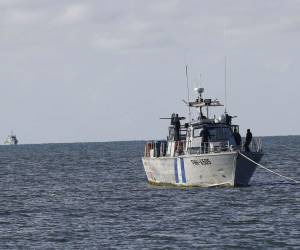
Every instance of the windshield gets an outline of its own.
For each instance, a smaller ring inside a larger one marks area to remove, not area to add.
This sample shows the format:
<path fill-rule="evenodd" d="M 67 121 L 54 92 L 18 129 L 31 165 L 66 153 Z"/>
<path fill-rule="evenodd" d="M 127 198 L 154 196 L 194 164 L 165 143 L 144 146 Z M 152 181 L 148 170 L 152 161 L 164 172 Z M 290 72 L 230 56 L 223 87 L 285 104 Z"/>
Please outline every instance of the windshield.
<path fill-rule="evenodd" d="M 227 127 L 207 127 L 207 129 L 209 136 L 209 141 L 212 142 L 220 142 L 229 141 L 229 144 L 232 145 L 236 145 L 236 144 L 231 128 Z M 192 134 L 194 138 L 201 137 L 201 131 L 204 129 L 201 127 L 197 127 L 193 129 L 193 134 Z"/>
<path fill-rule="evenodd" d="M 211 128 L 208 127 L 209 137 L 210 141 L 214 142 L 221 141 L 227 141 L 231 139 L 232 137 L 232 133 L 231 129 L 227 127 L 223 127 Z"/>

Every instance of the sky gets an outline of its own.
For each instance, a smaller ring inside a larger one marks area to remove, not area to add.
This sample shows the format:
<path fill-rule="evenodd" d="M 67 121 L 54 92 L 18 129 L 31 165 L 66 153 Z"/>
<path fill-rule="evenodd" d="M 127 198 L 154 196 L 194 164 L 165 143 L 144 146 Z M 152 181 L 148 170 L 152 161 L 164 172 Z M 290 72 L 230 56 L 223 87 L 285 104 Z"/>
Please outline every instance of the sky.
<path fill-rule="evenodd" d="M 186 117 L 188 109 L 181 100 L 187 100 L 185 65 L 189 68 L 189 85 L 191 100 L 196 97 L 192 89 L 200 86 L 205 88 L 205 98 L 218 98 L 224 104 L 224 58 L 227 57 L 227 109 L 230 114 L 239 116 L 233 121 L 239 125 L 242 136 L 249 127 L 255 136 L 290 135 L 300 134 L 300 114 L 299 110 L 300 88 L 300 0 L 253 0 L 249 1 L 231 0 L 208 1 L 194 0 L 81 0 L 0 0 L 0 112 L 1 116 L 0 131 L 0 144 L 12 130 L 21 143 L 88 142 L 128 140 L 161 139 L 167 136 L 168 121 L 158 118 L 168 117 L 174 112 Z M 217 109 L 217 115 L 225 110 Z"/>

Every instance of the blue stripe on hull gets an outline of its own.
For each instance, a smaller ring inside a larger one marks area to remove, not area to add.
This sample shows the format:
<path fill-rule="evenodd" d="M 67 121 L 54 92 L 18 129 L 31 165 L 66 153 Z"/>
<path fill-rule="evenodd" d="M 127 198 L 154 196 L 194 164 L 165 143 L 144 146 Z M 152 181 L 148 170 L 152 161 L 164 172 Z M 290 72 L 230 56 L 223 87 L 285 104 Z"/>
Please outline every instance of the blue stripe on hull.
<path fill-rule="evenodd" d="M 181 165 L 180 163 L 181 166 L 182 180 L 183 183 L 186 183 L 186 177 L 185 173 L 184 160 L 183 158 L 180 158 L 180 161 Z"/>
<path fill-rule="evenodd" d="M 175 179 L 176 183 L 180 182 L 179 181 L 178 173 L 177 164 L 177 158 L 175 158 L 174 161 L 174 165 Z"/>

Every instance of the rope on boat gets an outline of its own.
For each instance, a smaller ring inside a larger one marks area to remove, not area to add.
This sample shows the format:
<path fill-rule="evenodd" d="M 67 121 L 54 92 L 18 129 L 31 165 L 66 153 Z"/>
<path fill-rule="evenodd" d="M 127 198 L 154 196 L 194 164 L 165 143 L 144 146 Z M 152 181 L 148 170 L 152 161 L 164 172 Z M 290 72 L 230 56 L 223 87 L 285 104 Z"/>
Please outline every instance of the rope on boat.
<path fill-rule="evenodd" d="M 246 156 L 240 152 L 238 153 L 241 155 L 245 158 L 251 162 L 264 169 L 274 174 L 287 179 L 299 184 L 300 182 L 292 178 L 285 176 L 274 171 L 269 169 L 266 167 L 258 163 Z"/>

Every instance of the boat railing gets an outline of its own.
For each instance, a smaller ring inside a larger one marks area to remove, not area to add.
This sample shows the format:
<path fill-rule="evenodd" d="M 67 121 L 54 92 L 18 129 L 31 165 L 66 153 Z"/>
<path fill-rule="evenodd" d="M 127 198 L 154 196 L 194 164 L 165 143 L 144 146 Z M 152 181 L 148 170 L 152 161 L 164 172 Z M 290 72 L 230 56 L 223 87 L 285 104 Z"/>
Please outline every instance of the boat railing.
<path fill-rule="evenodd" d="M 187 133 L 187 129 L 182 127 L 180 129 L 180 139 L 181 141 L 186 139 Z"/>
<path fill-rule="evenodd" d="M 253 138 L 249 146 L 250 151 L 253 152 L 261 152 L 263 151 L 262 142 L 261 138 L 257 137 Z M 243 140 L 242 143 L 242 151 L 245 151 L 245 140 Z"/>
<path fill-rule="evenodd" d="M 148 141 L 145 146 L 144 155 L 146 157 L 159 157 L 166 156 L 167 148 L 167 141 Z"/>
<path fill-rule="evenodd" d="M 201 143 L 201 145 L 196 147 L 192 147 L 190 141 L 182 140 L 177 141 L 172 141 L 169 145 L 173 150 L 168 151 L 168 144 L 167 141 L 150 141 L 146 143 L 145 147 L 144 156 L 153 158 L 170 156 L 168 157 L 174 157 L 187 154 L 191 155 L 198 154 L 204 154 L 217 153 L 233 151 L 235 148 L 230 145 L 229 141 L 213 142 Z M 260 144 L 256 144 L 258 149 Z"/>
<path fill-rule="evenodd" d="M 187 135 L 187 128 L 183 125 L 181 125 L 181 126 L 178 132 L 179 132 L 179 137 L 177 138 L 175 126 L 174 125 L 170 125 L 169 128 L 169 134 L 167 138 L 167 140 L 179 140 L 177 139 L 181 140 L 185 140 Z"/>
<path fill-rule="evenodd" d="M 255 152 L 262 152 L 262 143 L 261 138 L 257 137 L 258 138 L 254 138 L 251 143 L 251 149 Z"/>
<path fill-rule="evenodd" d="M 148 141 L 145 146 L 144 155 L 146 157 L 156 158 L 159 157 L 163 157 L 167 156 L 167 154 L 172 157 L 176 156 L 183 155 L 185 154 L 186 142 L 186 140 L 180 140 L 178 141 L 172 141 L 170 145 L 169 146 L 174 149 L 172 150 L 171 151 L 171 155 L 167 153 L 168 149 L 168 146 L 167 141 Z"/>
<path fill-rule="evenodd" d="M 180 141 L 175 141 L 174 144 L 174 155 L 172 156 L 177 156 L 185 154 L 186 142 L 186 140 L 178 140 Z"/>
<path fill-rule="evenodd" d="M 200 143 L 202 144 L 198 147 L 191 147 L 191 142 L 188 142 L 189 146 L 187 148 L 187 153 L 190 154 L 203 154 L 216 153 L 227 152 L 232 151 L 233 148 L 230 146 L 229 141 L 223 141 L 225 142 L 221 142 L 215 143 L 214 142 Z"/>

